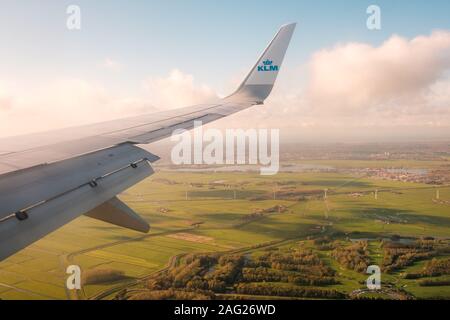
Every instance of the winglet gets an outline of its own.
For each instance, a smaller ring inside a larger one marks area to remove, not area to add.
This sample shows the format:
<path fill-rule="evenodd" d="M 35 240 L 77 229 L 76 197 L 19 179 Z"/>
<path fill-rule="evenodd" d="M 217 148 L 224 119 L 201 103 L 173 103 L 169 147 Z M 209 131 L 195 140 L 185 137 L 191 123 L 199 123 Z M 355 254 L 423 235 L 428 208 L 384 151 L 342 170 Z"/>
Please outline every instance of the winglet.
<path fill-rule="evenodd" d="M 273 87 L 294 31 L 297 23 L 283 25 L 280 29 L 258 60 L 237 90 L 225 99 L 252 101 L 258 104 L 262 104 L 264 100 L 268 97 Z"/>

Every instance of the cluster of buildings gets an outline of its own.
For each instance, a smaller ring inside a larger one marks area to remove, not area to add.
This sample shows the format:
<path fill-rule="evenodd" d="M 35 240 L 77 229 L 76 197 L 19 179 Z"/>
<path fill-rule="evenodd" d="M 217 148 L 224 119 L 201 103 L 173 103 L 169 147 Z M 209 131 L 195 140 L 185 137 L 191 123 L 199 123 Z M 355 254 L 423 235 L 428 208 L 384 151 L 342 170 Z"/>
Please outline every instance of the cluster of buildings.
<path fill-rule="evenodd" d="M 435 185 L 441 185 L 450 183 L 450 171 L 446 174 L 439 172 L 430 171 L 426 169 L 398 169 L 376 168 L 366 168 L 362 170 L 370 177 L 385 180 L 401 181 L 402 182 L 421 183 Z"/>

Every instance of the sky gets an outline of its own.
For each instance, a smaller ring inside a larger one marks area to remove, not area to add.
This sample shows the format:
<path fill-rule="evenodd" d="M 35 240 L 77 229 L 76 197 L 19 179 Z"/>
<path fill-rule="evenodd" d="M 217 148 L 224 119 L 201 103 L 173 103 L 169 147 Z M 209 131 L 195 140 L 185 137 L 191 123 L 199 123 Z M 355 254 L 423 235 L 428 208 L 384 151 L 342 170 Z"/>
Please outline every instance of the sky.
<path fill-rule="evenodd" d="M 130 116 L 205 102 L 232 93 L 281 25 L 292 21 L 298 24 L 274 91 L 263 108 L 249 110 L 220 121 L 218 127 L 279 128 L 286 139 L 297 141 L 365 141 L 450 139 L 450 1 L 372 1 L 358 0 L 334 1 L 239 1 L 173 0 L 169 1 L 61 0 L 1 0 L 0 9 L 0 136 L 9 136 Z M 369 30 L 366 25 L 368 17 L 366 10 L 370 4 L 381 8 L 381 30 Z M 77 5 L 81 11 L 81 30 L 69 30 L 66 25 L 69 15 L 66 11 L 69 5 Z"/>

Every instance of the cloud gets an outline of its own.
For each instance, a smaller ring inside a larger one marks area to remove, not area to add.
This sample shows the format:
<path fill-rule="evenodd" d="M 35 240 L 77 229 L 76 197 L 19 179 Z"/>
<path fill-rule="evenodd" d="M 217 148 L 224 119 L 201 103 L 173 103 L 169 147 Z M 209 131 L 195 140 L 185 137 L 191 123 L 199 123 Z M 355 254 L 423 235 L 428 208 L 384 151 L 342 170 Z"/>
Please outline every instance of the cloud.
<path fill-rule="evenodd" d="M 12 100 L 11 98 L 6 96 L 1 96 L 0 94 L 0 111 L 7 111 L 11 109 L 12 107 Z"/>
<path fill-rule="evenodd" d="M 108 57 L 101 63 L 101 67 L 111 71 L 118 72 L 122 70 L 122 65 L 117 61 Z"/>
<path fill-rule="evenodd" d="M 450 127 L 450 31 L 437 31 L 428 36 L 418 36 L 410 40 L 394 35 L 378 46 L 374 46 L 362 43 L 345 43 L 315 52 L 305 65 L 291 70 L 284 68 L 278 83 L 264 108 L 251 113 L 252 125 L 289 129 L 293 132 L 304 132 L 309 130 L 317 135 L 338 135 L 351 128 L 378 131 L 380 136 L 384 134 L 379 128 L 403 126 L 409 130 L 419 130 L 423 127 Z M 235 116 L 233 123 L 245 123 L 244 119 L 249 117 L 250 113 Z"/>
<path fill-rule="evenodd" d="M 312 112 L 344 115 L 364 115 L 378 113 L 389 117 L 398 116 L 411 112 L 425 114 L 435 111 L 435 102 L 431 93 L 433 87 L 440 81 L 447 82 L 448 78 L 444 78 L 446 70 L 450 69 L 450 32 L 438 31 L 428 36 L 420 36 L 410 40 L 397 36 L 393 36 L 381 45 L 377 47 L 359 43 L 351 43 L 320 51 L 314 54 L 309 64 L 309 82 L 305 92 Z"/>
<path fill-rule="evenodd" d="M 197 85 L 192 76 L 175 69 L 165 77 L 150 77 L 145 80 L 139 94 L 135 96 L 129 96 L 109 90 L 101 84 L 77 78 L 63 78 L 54 80 L 29 89 L 26 93 L 4 90 L 0 92 L 0 136 L 6 136 L 22 134 L 90 123 L 166 110 L 171 108 L 206 102 L 217 98 L 212 89 L 205 85 Z"/>
<path fill-rule="evenodd" d="M 45 83 L 29 89 L 25 93 L 11 91 L 7 110 L 3 107 L 2 100 L 0 95 L 0 136 L 7 136 L 35 132 L 108 120 L 116 118 L 130 116 L 155 111 L 154 107 L 142 100 L 119 95 L 109 91 L 99 84 L 76 78 L 63 78 Z"/>
<path fill-rule="evenodd" d="M 173 69 L 167 77 L 149 77 L 144 82 L 144 88 L 149 99 L 151 99 L 154 104 L 166 108 L 172 108 L 209 102 L 217 99 L 216 93 L 208 86 L 204 84 L 196 84 L 192 75 L 186 74 L 177 69 Z"/>
<path fill-rule="evenodd" d="M 10 110 L 12 106 L 12 97 L 8 95 L 7 91 L 6 86 L 4 83 L 0 83 L 0 112 L 2 111 L 4 112 Z"/>
<path fill-rule="evenodd" d="M 420 136 L 421 132 L 450 137 L 450 31 L 436 31 L 429 35 L 408 39 L 394 35 L 378 46 L 361 43 L 345 43 L 315 52 L 306 63 L 295 68 L 284 68 L 271 96 L 265 106 L 250 109 L 214 124 L 220 128 L 281 128 L 285 132 L 289 132 L 298 139 L 303 138 L 331 137 L 337 139 L 344 136 L 363 137 L 370 131 L 375 138 L 390 135 L 401 131 L 404 136 L 415 134 Z M 101 84 L 81 79 L 59 79 L 35 86 L 25 91 L 14 91 L 4 85 L 0 85 L 0 135 L 37 131 L 134 115 L 208 102 L 217 99 L 217 95 L 208 84 L 197 83 L 192 75 L 174 69 L 165 76 L 149 76 L 143 80 L 141 90 L 133 95 L 108 89 Z M 242 80 L 240 75 L 231 81 L 233 89 Z"/>

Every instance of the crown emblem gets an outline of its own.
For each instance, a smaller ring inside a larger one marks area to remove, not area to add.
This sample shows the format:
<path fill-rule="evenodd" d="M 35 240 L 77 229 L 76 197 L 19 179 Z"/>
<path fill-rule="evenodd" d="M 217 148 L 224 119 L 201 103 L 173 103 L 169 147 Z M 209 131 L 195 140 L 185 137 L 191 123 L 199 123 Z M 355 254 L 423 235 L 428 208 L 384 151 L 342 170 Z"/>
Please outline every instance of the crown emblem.
<path fill-rule="evenodd" d="M 264 61 L 263 60 L 263 64 L 267 66 L 273 65 L 271 64 L 274 62 L 268 59 Z"/>

